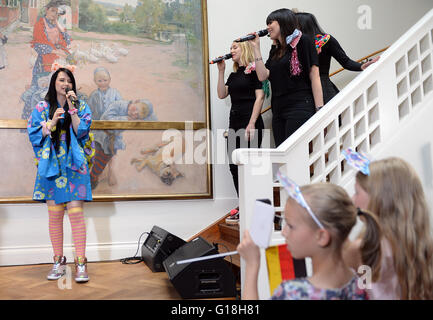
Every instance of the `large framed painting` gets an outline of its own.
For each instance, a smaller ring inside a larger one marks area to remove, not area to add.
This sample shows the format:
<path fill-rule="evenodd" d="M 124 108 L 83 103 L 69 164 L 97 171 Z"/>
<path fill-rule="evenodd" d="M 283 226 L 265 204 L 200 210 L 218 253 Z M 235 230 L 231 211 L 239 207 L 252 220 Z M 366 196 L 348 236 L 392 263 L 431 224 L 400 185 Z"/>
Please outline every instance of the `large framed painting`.
<path fill-rule="evenodd" d="M 209 77 L 208 68 L 207 17 L 206 0 L 6 0 L 0 0 L 0 131 L 2 182 L 0 186 L 0 202 L 31 202 L 36 172 L 33 151 L 27 135 L 27 121 L 35 105 L 45 97 L 51 76 L 56 66 L 73 66 L 79 99 L 86 101 L 92 111 L 92 128 L 95 145 L 95 155 L 90 174 L 94 201 L 104 201 L 142 199 L 212 198 L 212 183 L 210 157 Z"/>

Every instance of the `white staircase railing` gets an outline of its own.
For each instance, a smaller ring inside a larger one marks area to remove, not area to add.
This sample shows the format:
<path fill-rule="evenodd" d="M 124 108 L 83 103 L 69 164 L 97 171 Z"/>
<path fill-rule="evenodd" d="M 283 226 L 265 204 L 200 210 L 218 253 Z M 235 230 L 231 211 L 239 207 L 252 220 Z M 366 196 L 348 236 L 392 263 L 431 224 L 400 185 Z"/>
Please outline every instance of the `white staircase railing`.
<path fill-rule="evenodd" d="M 383 54 L 380 60 L 364 71 L 351 82 L 320 111 L 310 119 L 298 130 L 276 149 L 238 149 L 233 152 L 233 161 L 239 165 L 240 232 L 242 237 L 244 230 L 249 227 L 255 199 L 268 198 L 272 200 L 274 187 L 281 187 L 274 179 L 277 168 L 300 185 L 322 181 L 328 181 L 345 187 L 347 191 L 352 191 L 355 171 L 349 168 L 341 154 L 341 150 L 350 147 L 375 157 L 380 157 L 387 144 L 397 142 L 392 139 L 396 132 L 407 126 L 416 115 L 424 112 L 433 115 L 433 34 L 433 8 L 416 24 L 388 49 Z M 259 278 L 259 297 L 266 300 L 270 294 L 265 256 L 263 250 Z M 273 231 L 271 246 L 285 243 L 280 231 Z M 287 195 L 284 188 L 280 188 L 281 206 L 275 208 L 277 212 L 283 212 Z M 241 281 L 243 285 L 245 265 L 241 259 Z M 311 266 L 307 266 L 307 273 L 312 274 Z"/>

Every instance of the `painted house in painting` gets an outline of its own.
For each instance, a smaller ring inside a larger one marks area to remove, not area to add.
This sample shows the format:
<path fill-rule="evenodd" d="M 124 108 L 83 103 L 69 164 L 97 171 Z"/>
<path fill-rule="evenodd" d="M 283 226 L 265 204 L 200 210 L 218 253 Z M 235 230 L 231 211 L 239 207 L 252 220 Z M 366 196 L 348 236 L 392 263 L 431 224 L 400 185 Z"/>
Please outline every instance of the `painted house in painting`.
<path fill-rule="evenodd" d="M 0 28 L 3 28 L 2 29 L 7 27 L 16 21 L 19 20 L 21 15 L 20 10 L 20 2 L 17 0 L 0 0 Z"/>
<path fill-rule="evenodd" d="M 40 13 L 50 0 L 0 0 L 0 28 L 6 28 L 10 26 L 15 22 L 21 22 L 30 26 L 33 27 L 37 20 Z M 79 19 L 79 0 L 71 0 L 71 7 L 66 8 L 67 15 L 66 20 L 69 21 L 68 27 L 78 27 Z"/>

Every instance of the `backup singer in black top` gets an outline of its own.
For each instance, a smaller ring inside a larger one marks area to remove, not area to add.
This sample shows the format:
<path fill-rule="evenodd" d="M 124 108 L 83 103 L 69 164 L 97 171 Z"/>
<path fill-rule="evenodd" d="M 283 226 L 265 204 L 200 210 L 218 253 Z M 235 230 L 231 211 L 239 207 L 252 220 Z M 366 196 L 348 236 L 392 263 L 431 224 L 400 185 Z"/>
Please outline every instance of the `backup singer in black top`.
<path fill-rule="evenodd" d="M 237 148 L 260 148 L 262 140 L 262 132 L 264 125 L 261 115 L 261 110 L 264 99 L 264 92 L 262 89 L 262 84 L 257 78 L 251 45 L 247 42 L 233 42 L 229 52 L 232 54 L 233 66 L 233 71 L 228 78 L 224 85 L 225 60 L 217 63 L 219 73 L 217 89 L 219 98 L 223 99 L 230 95 L 231 101 L 231 107 L 229 121 L 229 132 L 227 144 L 230 169 L 237 194 L 239 195 L 238 180 L 238 170 L 237 166 L 233 164 L 231 158 L 233 150 Z"/>
<path fill-rule="evenodd" d="M 250 41 L 253 45 L 256 65 L 256 70 L 259 80 L 263 81 L 269 78 L 272 92 L 272 107 L 273 117 L 272 122 L 275 145 L 278 146 L 307 121 L 315 113 L 316 109 L 323 106 L 322 90 L 320 81 L 318 57 L 311 38 L 301 33 L 297 28 L 296 15 L 290 9 L 280 9 L 271 13 L 266 20 L 270 38 L 276 43 L 270 50 L 268 61 L 264 65 L 260 49 L 260 41 L 258 37 Z"/>
<path fill-rule="evenodd" d="M 338 61 L 343 68 L 352 71 L 362 71 L 370 65 L 378 60 L 379 56 L 362 64 L 350 59 L 342 48 L 337 40 L 333 36 L 328 34 L 323 31 L 313 14 L 304 12 L 298 12 L 296 15 L 301 31 L 314 39 L 315 44 L 319 59 L 319 68 L 320 76 L 323 92 L 323 98 L 325 104 L 331 100 L 339 91 L 335 84 L 330 80 L 329 75 L 331 60 L 332 56 Z"/>

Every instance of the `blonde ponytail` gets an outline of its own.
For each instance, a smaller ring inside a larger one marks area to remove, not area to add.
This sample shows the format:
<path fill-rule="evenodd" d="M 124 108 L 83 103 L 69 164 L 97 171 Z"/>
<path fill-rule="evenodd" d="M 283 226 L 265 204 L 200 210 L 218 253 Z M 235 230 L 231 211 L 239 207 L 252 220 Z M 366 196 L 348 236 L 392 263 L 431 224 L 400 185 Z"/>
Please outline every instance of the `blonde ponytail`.
<path fill-rule="evenodd" d="M 358 215 L 363 222 L 365 226 L 362 238 L 360 249 L 362 263 L 370 267 L 372 271 L 372 279 L 374 282 L 378 280 L 380 275 L 381 249 L 381 233 L 382 235 L 380 224 L 378 218 L 372 212 L 365 210 L 358 210 Z"/>

